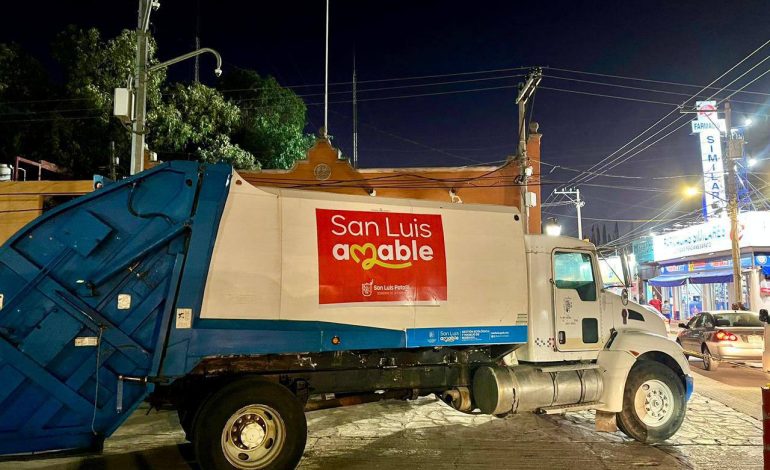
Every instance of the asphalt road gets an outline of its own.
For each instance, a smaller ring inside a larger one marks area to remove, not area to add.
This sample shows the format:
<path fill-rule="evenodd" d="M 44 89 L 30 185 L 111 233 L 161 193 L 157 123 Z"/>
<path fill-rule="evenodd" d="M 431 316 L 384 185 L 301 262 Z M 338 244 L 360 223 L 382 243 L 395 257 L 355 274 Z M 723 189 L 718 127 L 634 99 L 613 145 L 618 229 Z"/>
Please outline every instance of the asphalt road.
<path fill-rule="evenodd" d="M 695 391 L 707 397 L 719 401 L 730 407 L 761 421 L 761 387 L 767 386 L 770 382 L 770 374 L 764 373 L 759 365 L 743 365 L 728 363 L 722 363 L 716 371 L 704 371 L 702 359 L 690 358 L 690 366 L 695 378 Z"/>

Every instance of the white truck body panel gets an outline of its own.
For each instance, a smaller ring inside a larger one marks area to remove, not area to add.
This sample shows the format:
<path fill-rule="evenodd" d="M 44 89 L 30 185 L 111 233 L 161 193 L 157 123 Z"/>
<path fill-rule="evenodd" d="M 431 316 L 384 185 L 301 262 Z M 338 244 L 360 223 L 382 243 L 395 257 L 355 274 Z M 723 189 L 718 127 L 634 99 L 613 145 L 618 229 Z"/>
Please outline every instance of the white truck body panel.
<path fill-rule="evenodd" d="M 442 203 L 254 187 L 243 181 L 235 172 L 213 252 L 200 318 L 214 319 L 320 321 L 399 330 L 428 327 L 527 325 L 528 283 L 522 223 L 517 208 Z M 328 209 L 441 215 L 446 253 L 447 300 L 436 305 L 362 304 L 319 305 L 318 249 L 315 210 Z"/>

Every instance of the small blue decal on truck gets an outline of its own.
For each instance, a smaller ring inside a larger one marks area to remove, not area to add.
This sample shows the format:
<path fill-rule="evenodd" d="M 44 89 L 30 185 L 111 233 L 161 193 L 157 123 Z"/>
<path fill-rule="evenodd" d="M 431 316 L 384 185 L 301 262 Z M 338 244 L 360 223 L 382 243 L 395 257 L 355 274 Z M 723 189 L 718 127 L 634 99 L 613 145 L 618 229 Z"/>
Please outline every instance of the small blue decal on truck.
<path fill-rule="evenodd" d="M 425 328 L 407 329 L 407 347 L 432 346 L 473 345 L 480 344 L 502 344 L 525 343 L 527 339 L 527 326 L 521 325 L 519 326 L 482 326 L 435 328 Z"/>

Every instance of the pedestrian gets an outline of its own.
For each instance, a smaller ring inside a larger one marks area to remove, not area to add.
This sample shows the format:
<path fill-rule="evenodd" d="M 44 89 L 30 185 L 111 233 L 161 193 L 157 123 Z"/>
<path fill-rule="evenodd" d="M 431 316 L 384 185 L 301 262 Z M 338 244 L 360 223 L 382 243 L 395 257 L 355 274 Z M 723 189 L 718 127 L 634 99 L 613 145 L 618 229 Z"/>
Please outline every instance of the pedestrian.
<path fill-rule="evenodd" d="M 654 308 L 660 312 L 662 312 L 662 303 L 658 295 L 654 293 L 652 301 L 650 299 L 649 305 L 653 306 Z"/>
<path fill-rule="evenodd" d="M 668 299 L 665 299 L 663 303 L 661 311 L 665 317 L 669 320 L 671 320 L 672 314 L 672 307 Z"/>

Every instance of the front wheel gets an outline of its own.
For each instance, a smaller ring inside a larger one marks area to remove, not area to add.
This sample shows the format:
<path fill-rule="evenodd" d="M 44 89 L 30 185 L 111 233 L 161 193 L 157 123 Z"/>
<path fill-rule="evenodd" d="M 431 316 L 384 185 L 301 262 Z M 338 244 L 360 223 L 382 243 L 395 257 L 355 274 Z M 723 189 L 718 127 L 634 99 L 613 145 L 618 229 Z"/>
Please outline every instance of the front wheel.
<path fill-rule="evenodd" d="M 641 442 L 648 443 L 654 443 L 666 440 L 678 431 L 684 419 L 686 408 L 686 397 L 683 383 L 674 371 L 660 363 L 652 361 L 639 361 L 630 371 L 624 391 L 623 409 L 617 416 L 619 427 L 626 435 Z"/>
<path fill-rule="evenodd" d="M 203 406 L 194 424 L 193 443 L 197 460 L 203 470 L 229 470 L 234 469 L 253 470 L 294 469 L 303 454 L 307 436 L 306 421 L 302 404 L 289 390 L 281 385 L 256 379 L 243 379 L 226 386 L 211 396 Z"/>

